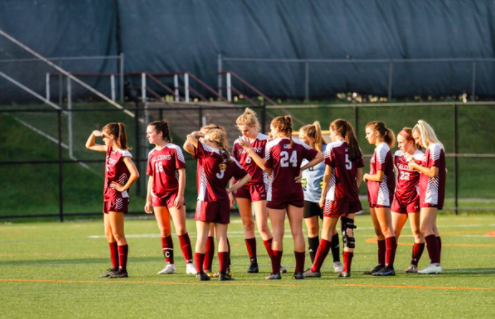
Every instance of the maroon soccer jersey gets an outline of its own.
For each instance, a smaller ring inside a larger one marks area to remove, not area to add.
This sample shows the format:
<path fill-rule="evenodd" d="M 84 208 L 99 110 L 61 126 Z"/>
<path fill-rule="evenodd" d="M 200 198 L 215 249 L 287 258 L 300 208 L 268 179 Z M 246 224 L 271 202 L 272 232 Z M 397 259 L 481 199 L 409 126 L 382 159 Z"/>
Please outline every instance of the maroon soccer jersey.
<path fill-rule="evenodd" d="M 324 163 L 332 167 L 332 175 L 329 186 L 329 189 L 326 195 L 326 200 L 335 201 L 359 201 L 359 198 L 357 182 L 357 169 L 364 167 L 364 164 L 361 152 L 359 157 L 351 161 L 348 152 L 348 145 L 343 141 L 338 141 L 336 142 L 330 143 L 324 153 Z"/>
<path fill-rule="evenodd" d="M 420 204 L 423 208 L 428 205 L 438 206 L 439 210 L 443 208 L 445 192 L 446 176 L 446 168 L 445 153 L 441 144 L 435 143 L 429 145 L 424 155 L 424 159 L 422 163 L 423 166 L 430 168 L 434 166 L 438 168 L 438 176 L 431 178 L 424 174 L 420 174 L 420 180 L 419 184 L 420 192 Z"/>
<path fill-rule="evenodd" d="M 419 186 L 420 172 L 410 169 L 404 153 L 399 150 L 394 153 L 394 162 L 396 167 L 398 171 L 397 184 L 395 191 L 395 195 L 400 202 L 405 204 L 414 202 L 418 199 L 419 195 Z M 424 154 L 421 150 L 416 150 L 413 155 L 413 159 L 420 164 L 423 160 Z"/>
<path fill-rule="evenodd" d="M 238 161 L 251 177 L 251 180 L 246 184 L 248 185 L 267 183 L 267 178 L 266 174 L 252 159 L 249 155 L 247 151 L 239 144 L 238 138 L 234 143 L 232 152 L 232 156 Z M 256 138 L 251 144 L 251 147 L 261 159 L 265 154 L 265 148 L 270 136 L 260 133 L 259 132 Z"/>
<path fill-rule="evenodd" d="M 389 146 L 385 142 L 377 146 L 371 159 L 370 172 L 371 175 L 375 175 L 380 169 L 384 174 L 381 182 L 367 181 L 368 191 L 368 200 L 371 205 L 390 206 L 392 203 L 395 185 L 395 178 L 393 168 L 393 160 Z"/>
<path fill-rule="evenodd" d="M 105 175 L 104 196 L 104 200 L 107 201 L 114 199 L 117 196 L 119 196 L 119 192 L 109 187 L 112 182 L 117 183 L 121 185 L 125 185 L 129 179 L 130 173 L 128 169 L 123 160 L 123 157 L 132 157 L 131 153 L 126 150 L 112 150 L 112 147 L 108 147 L 106 153 L 106 166 Z M 120 196 L 124 198 L 128 198 L 128 191 L 120 192 Z"/>
<path fill-rule="evenodd" d="M 230 157 L 231 161 L 226 164 L 226 168 L 221 170 L 219 165 L 222 163 L 222 157 L 219 150 L 211 147 L 198 141 L 198 146 L 195 150 L 195 156 L 198 160 L 198 201 L 204 201 L 208 202 L 217 201 L 229 201 L 229 197 L 225 188 L 232 177 L 238 180 L 243 178 L 247 173 L 237 161 L 234 157 Z"/>
<path fill-rule="evenodd" d="M 148 156 L 147 175 L 153 176 L 153 180 L 152 195 L 160 197 L 169 193 L 178 191 L 179 183 L 179 178 L 178 169 L 185 168 L 185 160 L 182 151 L 179 146 L 169 143 L 160 149 L 156 148 L 150 151 Z"/>
<path fill-rule="evenodd" d="M 267 143 L 265 153 L 265 166 L 272 169 L 272 173 L 269 179 L 267 194 L 267 201 L 285 201 L 296 200 L 304 197 L 302 188 L 300 184 L 295 182 L 295 178 L 299 176 L 301 163 L 304 158 L 310 161 L 314 159 L 319 152 L 299 140 L 293 139 L 292 147 L 289 138 L 277 138 Z"/>

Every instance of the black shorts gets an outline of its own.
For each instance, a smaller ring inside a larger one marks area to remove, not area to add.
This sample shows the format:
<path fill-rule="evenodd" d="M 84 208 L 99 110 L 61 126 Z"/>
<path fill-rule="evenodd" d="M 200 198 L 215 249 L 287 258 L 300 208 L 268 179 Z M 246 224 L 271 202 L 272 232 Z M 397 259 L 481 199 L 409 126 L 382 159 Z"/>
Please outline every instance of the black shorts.
<path fill-rule="evenodd" d="M 319 216 L 321 220 L 322 218 L 323 220 L 323 211 L 321 207 L 320 207 L 318 203 L 316 203 L 308 201 L 304 201 L 304 218 L 309 218 L 315 216 Z"/>

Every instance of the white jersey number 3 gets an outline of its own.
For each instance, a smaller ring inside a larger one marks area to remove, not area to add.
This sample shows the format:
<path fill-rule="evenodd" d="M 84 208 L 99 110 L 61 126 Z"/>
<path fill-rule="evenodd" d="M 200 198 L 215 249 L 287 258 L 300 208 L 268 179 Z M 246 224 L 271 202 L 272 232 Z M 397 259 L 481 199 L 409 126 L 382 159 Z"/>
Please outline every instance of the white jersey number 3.
<path fill-rule="evenodd" d="M 217 173 L 216 176 L 218 179 L 222 179 L 223 178 L 225 174 L 225 170 L 221 170 L 220 173 Z"/>
<path fill-rule="evenodd" d="M 295 152 L 295 151 L 291 153 L 290 158 L 288 152 L 284 151 L 283 150 L 280 154 L 281 159 L 280 161 L 281 167 L 289 167 L 289 163 L 292 164 L 292 167 L 297 167 L 297 152 Z"/>

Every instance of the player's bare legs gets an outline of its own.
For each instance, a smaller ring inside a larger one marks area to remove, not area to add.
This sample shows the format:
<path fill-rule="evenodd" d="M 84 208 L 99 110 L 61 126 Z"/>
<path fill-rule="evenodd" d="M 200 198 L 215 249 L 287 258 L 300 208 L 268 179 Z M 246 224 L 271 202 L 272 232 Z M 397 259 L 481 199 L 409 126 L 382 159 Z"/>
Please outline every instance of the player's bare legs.
<path fill-rule="evenodd" d="M 186 217 L 185 206 L 181 204 L 180 208 L 174 207 L 170 207 L 169 211 L 174 223 L 175 229 L 178 236 L 181 248 L 186 264 L 186 274 L 196 274 L 196 269 L 194 268 L 193 261 L 191 243 L 186 227 Z"/>
<path fill-rule="evenodd" d="M 108 214 L 109 216 L 110 225 L 114 239 L 116 240 L 118 246 L 119 266 L 119 271 L 123 273 L 127 273 L 127 268 L 126 270 L 128 255 L 128 245 L 124 233 L 124 213 L 110 211 Z"/>
<path fill-rule="evenodd" d="M 272 232 L 273 236 L 272 243 L 271 247 L 273 254 L 271 258 L 272 268 L 272 274 L 276 275 L 280 273 L 280 268 L 283 251 L 283 243 L 285 216 L 285 209 L 269 209 L 268 210 L 272 226 Z"/>
<path fill-rule="evenodd" d="M 400 236 L 402 229 L 408 218 L 408 215 L 395 212 L 392 212 L 392 221 L 393 229 L 397 239 L 398 240 Z"/>
<path fill-rule="evenodd" d="M 420 233 L 424 236 L 426 243 L 427 248 L 431 263 L 429 267 L 417 272 L 422 274 L 435 273 L 441 273 L 442 271 L 440 264 L 441 256 L 441 243 L 439 240 L 439 235 L 436 223 L 438 212 L 437 208 L 433 207 L 422 207 L 420 214 Z"/>
<path fill-rule="evenodd" d="M 267 201 L 263 200 L 262 201 L 258 201 L 251 203 L 253 204 L 256 218 L 257 227 L 259 232 L 261 236 L 264 241 L 271 239 L 273 237 L 268 225 L 268 210 L 266 207 L 266 202 Z"/>
<path fill-rule="evenodd" d="M 110 250 L 111 268 L 106 271 L 105 273 L 100 275 L 100 277 L 108 277 L 112 275 L 119 270 L 119 262 L 118 245 L 116 239 L 114 238 L 112 229 L 110 221 L 110 214 L 103 214 L 104 218 L 104 226 L 105 234 Z"/>
<path fill-rule="evenodd" d="M 293 237 L 294 243 L 294 252 L 296 260 L 296 265 L 294 275 L 296 279 L 302 279 L 303 277 L 304 266 L 305 256 L 305 242 L 302 228 L 303 216 L 304 211 L 302 207 L 297 207 L 292 205 L 288 205 L 287 210 L 291 232 Z"/>
<path fill-rule="evenodd" d="M 162 250 L 164 257 L 166 263 L 164 268 L 157 274 L 172 274 L 176 272 L 176 269 L 174 263 L 174 248 L 173 241 L 171 236 L 170 213 L 168 208 L 164 206 L 154 206 L 153 209 L 158 226 L 160 231 L 161 239 Z"/>
<path fill-rule="evenodd" d="M 234 279 L 228 274 L 229 261 L 230 257 L 229 255 L 230 251 L 228 243 L 227 234 L 228 224 L 215 223 L 215 234 L 217 239 L 218 245 L 218 255 L 220 267 L 219 274 L 219 281 L 230 280 Z"/>

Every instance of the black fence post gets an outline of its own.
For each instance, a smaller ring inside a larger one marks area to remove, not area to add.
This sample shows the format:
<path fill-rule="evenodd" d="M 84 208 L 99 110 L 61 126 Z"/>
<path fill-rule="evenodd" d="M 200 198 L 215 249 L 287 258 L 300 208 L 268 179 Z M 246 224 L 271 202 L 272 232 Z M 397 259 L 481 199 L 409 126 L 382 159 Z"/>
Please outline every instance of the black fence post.
<path fill-rule="evenodd" d="M 136 149 L 136 165 L 139 171 L 140 169 L 140 144 L 139 123 L 139 106 L 136 102 L 135 115 L 135 122 L 134 120 L 135 128 Z M 137 195 L 141 195 L 141 184 L 139 180 L 136 184 L 136 191 Z"/>
<path fill-rule="evenodd" d="M 58 109 L 57 112 L 58 137 L 58 163 L 59 177 L 59 221 L 62 222 L 64 221 L 63 198 L 63 169 L 62 146 L 62 125 L 61 118 L 62 110 Z"/>
<path fill-rule="evenodd" d="M 458 151 L 458 128 L 458 115 L 457 104 L 453 104 L 453 110 L 454 132 L 454 203 L 455 213 L 457 216 L 458 212 L 458 155 L 457 157 Z"/>
<path fill-rule="evenodd" d="M 354 108 L 354 125 L 356 136 L 356 138 L 359 138 L 359 134 L 358 121 L 358 107 L 356 106 L 352 107 Z"/>
<path fill-rule="evenodd" d="M 198 111 L 198 130 L 200 130 L 202 126 L 203 116 L 203 110 L 201 105 L 200 104 Z"/>
<path fill-rule="evenodd" d="M 262 127 L 261 131 L 266 134 L 266 104 L 263 100 L 262 106 L 261 117 L 261 127 Z"/>

